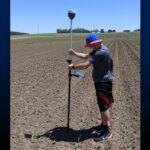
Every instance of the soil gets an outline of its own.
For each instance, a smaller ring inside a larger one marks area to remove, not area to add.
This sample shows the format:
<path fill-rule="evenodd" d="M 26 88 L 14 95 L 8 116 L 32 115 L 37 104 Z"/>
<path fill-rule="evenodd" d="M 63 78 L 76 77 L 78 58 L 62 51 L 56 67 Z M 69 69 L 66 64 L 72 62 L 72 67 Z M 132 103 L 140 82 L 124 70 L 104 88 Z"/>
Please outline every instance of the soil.
<path fill-rule="evenodd" d="M 127 149 L 138 150 L 140 149 L 140 59 L 134 51 L 135 50 L 140 53 L 140 51 L 135 44 L 129 43 L 120 36 L 116 34 L 116 35 L 103 36 L 104 43 L 109 49 L 113 59 L 115 80 L 113 82 L 113 94 L 115 102 L 113 106 L 110 110 L 111 118 L 111 126 L 112 138 L 102 142 L 94 142 L 93 137 L 96 133 L 92 127 L 99 125 L 101 122 L 101 118 L 96 99 L 95 91 L 92 78 L 92 67 L 79 71 L 85 74 L 86 78 L 80 78 L 72 77 L 71 84 L 70 123 L 70 128 L 68 133 L 67 131 L 68 95 L 68 73 L 66 60 L 68 56 L 67 50 L 69 49 L 69 37 L 45 37 L 29 39 L 20 39 L 11 41 L 11 117 L 11 131 L 10 140 L 11 150 L 19 150 L 23 149 L 28 150 L 70 150 L 74 149 L 85 150 L 123 150 Z M 73 48 L 80 52 L 88 53 L 90 49 L 84 48 L 85 41 L 84 43 L 85 36 L 75 36 L 73 39 Z M 73 63 L 76 64 L 86 61 L 73 57 Z M 138 73 L 137 73 L 133 66 L 137 66 Z M 129 55 L 131 59 L 127 56 Z"/>

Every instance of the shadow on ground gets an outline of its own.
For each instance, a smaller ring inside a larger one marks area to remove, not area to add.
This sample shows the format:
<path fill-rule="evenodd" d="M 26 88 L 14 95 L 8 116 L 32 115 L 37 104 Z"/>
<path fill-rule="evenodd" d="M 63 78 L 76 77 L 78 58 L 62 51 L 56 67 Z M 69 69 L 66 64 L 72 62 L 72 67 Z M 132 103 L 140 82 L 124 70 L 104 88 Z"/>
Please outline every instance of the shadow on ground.
<path fill-rule="evenodd" d="M 86 140 L 90 138 L 96 137 L 97 135 L 98 134 L 92 132 L 96 130 L 94 128 L 97 126 L 90 128 L 89 129 L 79 130 L 75 130 L 71 128 L 70 127 L 69 132 L 67 132 L 67 128 L 65 127 L 57 127 L 46 132 L 46 133 L 39 135 L 36 136 L 36 138 L 38 138 L 45 137 L 50 139 L 50 140 L 70 142 L 76 142 L 81 141 L 79 142 Z M 32 135 L 30 134 L 25 134 L 25 138 L 31 139 L 32 137 Z"/>

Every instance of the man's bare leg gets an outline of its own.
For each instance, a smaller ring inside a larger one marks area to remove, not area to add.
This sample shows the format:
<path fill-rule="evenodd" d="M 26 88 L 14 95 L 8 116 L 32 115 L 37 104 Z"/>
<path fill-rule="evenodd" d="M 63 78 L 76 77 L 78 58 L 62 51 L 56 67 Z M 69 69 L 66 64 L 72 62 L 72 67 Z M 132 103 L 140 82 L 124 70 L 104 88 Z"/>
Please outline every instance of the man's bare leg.
<path fill-rule="evenodd" d="M 107 125 L 109 128 L 110 124 L 110 115 L 109 110 L 105 110 L 107 111 L 101 112 L 101 117 L 103 125 Z"/>

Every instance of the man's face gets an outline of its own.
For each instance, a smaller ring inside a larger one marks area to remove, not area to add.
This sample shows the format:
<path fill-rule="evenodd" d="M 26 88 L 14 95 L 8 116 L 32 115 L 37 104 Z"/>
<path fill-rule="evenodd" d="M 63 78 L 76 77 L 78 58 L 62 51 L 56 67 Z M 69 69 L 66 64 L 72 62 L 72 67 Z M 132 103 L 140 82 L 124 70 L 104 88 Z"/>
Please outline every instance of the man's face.
<path fill-rule="evenodd" d="M 95 49 L 95 45 L 93 44 L 92 44 L 88 47 L 90 47 L 90 49 L 94 50 Z"/>
<path fill-rule="evenodd" d="M 95 43 L 90 45 L 90 47 L 89 45 L 90 49 L 95 50 L 99 49 L 99 48 L 101 44 L 100 41 L 99 43 Z"/>

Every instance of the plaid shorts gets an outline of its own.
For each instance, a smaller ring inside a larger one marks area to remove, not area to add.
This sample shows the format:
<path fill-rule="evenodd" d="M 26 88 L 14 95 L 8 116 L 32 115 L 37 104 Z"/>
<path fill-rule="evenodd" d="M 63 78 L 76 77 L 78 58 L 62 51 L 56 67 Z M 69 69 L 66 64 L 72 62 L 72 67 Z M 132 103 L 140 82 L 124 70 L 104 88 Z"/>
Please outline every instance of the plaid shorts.
<path fill-rule="evenodd" d="M 113 96 L 112 93 L 112 81 L 108 81 L 110 82 L 101 82 L 95 83 L 96 94 L 97 98 L 97 102 L 99 106 L 101 112 L 102 112 L 106 111 L 110 106 L 111 108 L 114 102 Z"/>

